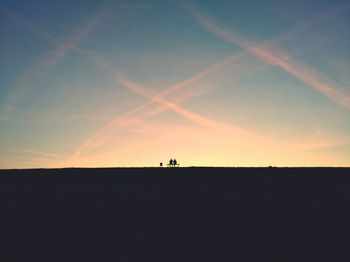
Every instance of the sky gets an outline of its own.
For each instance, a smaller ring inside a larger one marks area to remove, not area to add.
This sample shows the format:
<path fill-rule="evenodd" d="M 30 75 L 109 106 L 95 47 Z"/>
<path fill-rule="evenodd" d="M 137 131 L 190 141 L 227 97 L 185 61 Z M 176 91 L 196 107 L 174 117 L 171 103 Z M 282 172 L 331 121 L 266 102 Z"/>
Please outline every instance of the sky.
<path fill-rule="evenodd" d="M 158 166 L 173 157 L 183 166 L 350 166 L 350 0 L 303 0 L 171 1 L 136 1 L 0 0 L 0 168 L 109 167 L 133 167 Z"/>

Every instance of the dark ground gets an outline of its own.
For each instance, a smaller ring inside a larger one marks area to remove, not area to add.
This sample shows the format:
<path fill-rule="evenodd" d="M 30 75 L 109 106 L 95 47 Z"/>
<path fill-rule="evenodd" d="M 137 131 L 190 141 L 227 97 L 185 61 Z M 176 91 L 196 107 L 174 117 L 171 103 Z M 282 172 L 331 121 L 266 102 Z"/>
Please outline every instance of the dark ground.
<path fill-rule="evenodd" d="M 289 169 L 279 168 L 155 168 L 123 169 L 112 169 L 4 170 L 0 170 L 0 238 L 5 241 L 1 244 L 0 261 L 79 261 L 267 261 L 350 261 L 350 169 L 332 168 L 293 168 Z"/>

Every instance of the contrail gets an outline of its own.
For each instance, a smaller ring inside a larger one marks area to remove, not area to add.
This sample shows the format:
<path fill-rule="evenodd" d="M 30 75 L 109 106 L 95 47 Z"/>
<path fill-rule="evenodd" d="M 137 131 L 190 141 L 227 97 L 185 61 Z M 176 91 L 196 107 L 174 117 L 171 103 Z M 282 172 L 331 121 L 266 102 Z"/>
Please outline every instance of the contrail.
<path fill-rule="evenodd" d="M 0 120 L 4 120 L 8 118 L 11 113 L 19 102 L 24 99 L 28 90 L 28 83 L 34 78 L 39 76 L 53 67 L 61 61 L 67 53 L 73 49 L 97 27 L 107 10 L 107 1 L 97 13 L 94 18 L 90 20 L 87 24 L 76 31 L 71 38 L 64 41 L 57 41 L 49 34 L 28 20 L 23 18 L 13 11 L 6 9 L 2 9 L 1 13 L 18 23 L 23 24 L 42 38 L 56 44 L 57 47 L 35 64 L 26 70 L 24 74 L 17 79 L 15 85 L 10 89 L 10 93 L 5 100 L 4 104 L 2 106 L 2 110 L 0 114 Z"/>
<path fill-rule="evenodd" d="M 207 126 L 224 126 L 230 128 L 233 126 L 226 124 L 221 124 L 208 118 L 181 108 L 175 103 L 170 102 L 161 97 L 166 95 L 183 89 L 183 88 L 220 70 L 225 66 L 230 64 L 235 56 L 230 57 L 219 64 L 216 64 L 182 83 L 173 85 L 172 87 L 157 95 L 152 92 L 147 88 L 125 78 L 117 71 L 100 58 L 96 56 L 92 58 L 96 63 L 113 72 L 116 77 L 117 81 L 134 92 L 149 98 L 149 101 L 156 102 L 161 105 L 165 109 L 171 109 L 191 120 L 199 124 Z M 76 155 L 79 155 L 81 151 L 90 147 L 89 145 L 96 145 L 103 144 L 104 140 L 108 140 L 108 136 L 101 136 L 101 134 L 107 132 L 108 128 L 106 129 L 102 129 L 102 132 L 98 132 L 96 136 L 92 136 L 81 146 Z M 127 125 L 127 123 L 135 123 L 135 121 L 125 117 L 139 110 L 133 110 L 127 113 L 124 117 L 119 118 L 108 125 L 110 127 L 118 125 L 119 126 Z M 87 51 L 82 50 L 76 47 L 73 47 L 74 50 L 91 59 L 91 54 Z M 235 130 L 242 130 L 235 127 Z M 57 41 L 52 41 L 56 44 L 57 44 Z M 97 136 L 100 139 L 96 139 Z"/>
<path fill-rule="evenodd" d="M 312 87 L 317 91 L 321 93 L 336 103 L 350 109 L 350 95 L 342 91 L 345 88 L 338 85 L 309 66 L 301 62 L 294 59 L 289 55 L 284 52 L 276 51 L 270 47 L 251 42 L 239 36 L 233 32 L 225 29 L 206 17 L 200 14 L 199 12 L 188 6 L 184 7 L 191 15 L 195 17 L 200 24 L 209 32 L 230 43 L 237 44 L 237 45 L 255 55 L 263 61 L 269 64 L 278 66 L 298 79 Z"/>
<path fill-rule="evenodd" d="M 221 123 L 205 116 L 198 114 L 180 107 L 176 104 L 157 96 L 146 87 L 138 83 L 126 78 L 118 71 L 114 71 L 116 81 L 133 92 L 148 98 L 157 102 L 166 108 L 172 110 L 195 123 L 201 126 L 208 127 L 217 127 L 228 128 L 237 132 L 249 134 L 252 135 L 249 132 L 235 126 L 228 124 Z M 130 124 L 140 123 L 140 120 L 131 118 L 130 117 L 135 112 L 139 112 L 139 108 L 135 108 L 134 110 L 130 111 L 123 115 L 118 117 L 112 121 L 106 126 L 102 128 L 97 132 L 84 141 L 82 145 L 78 148 L 72 157 L 68 161 L 68 163 L 71 163 L 79 157 L 83 151 L 87 152 L 105 143 L 112 137 L 112 133 L 116 127 L 121 128 L 119 127 L 127 126 Z"/>
<path fill-rule="evenodd" d="M 180 107 L 176 104 L 168 101 L 160 97 L 155 96 L 154 94 L 150 93 L 149 89 L 143 86 L 120 75 L 116 75 L 116 78 L 118 82 L 128 88 L 134 92 L 144 96 L 148 98 L 153 99 L 164 106 L 165 107 L 174 111 L 188 119 L 193 121 L 193 122 L 202 126 L 210 126 L 217 125 L 217 122 L 209 118 L 195 113 L 184 109 Z"/>
<path fill-rule="evenodd" d="M 184 109 L 180 107 L 175 103 L 170 102 L 159 95 L 157 95 L 148 88 L 138 83 L 126 78 L 120 71 L 114 68 L 110 65 L 97 56 L 93 56 L 89 55 L 81 49 L 78 49 L 78 52 L 91 59 L 96 63 L 101 66 L 111 71 L 119 83 L 134 93 L 135 93 L 150 99 L 150 101 L 155 101 L 168 109 L 172 110 L 198 124 L 203 124 L 208 125 L 210 121 L 208 123 L 208 119 L 199 115 Z M 178 86 L 174 86 L 175 89 L 180 87 Z M 172 91 L 170 90 L 166 90 L 167 92 Z M 139 110 L 138 107 L 135 111 Z M 125 114 L 123 117 L 125 118 Z"/>
<path fill-rule="evenodd" d="M 213 124 L 209 120 L 203 117 L 184 109 L 180 108 L 175 104 L 167 101 L 159 97 L 154 94 L 148 89 L 142 86 L 123 77 L 119 71 L 115 69 L 98 56 L 94 56 L 90 53 L 81 49 L 77 48 L 73 43 L 68 45 L 61 45 L 67 47 L 69 49 L 73 49 L 85 57 L 86 57 L 93 61 L 97 64 L 108 70 L 114 74 L 118 82 L 133 92 L 146 97 L 150 99 L 158 102 L 169 109 L 171 109 L 178 113 L 195 122 L 199 124 L 206 122 L 206 126 L 210 123 Z M 75 155 L 80 155 L 81 150 L 91 145 L 95 146 L 100 145 L 101 141 L 96 142 L 96 137 L 95 135 L 84 143 Z M 46 38 L 50 39 L 50 41 L 54 41 L 55 45 L 58 42 L 47 34 L 41 34 Z M 127 122 L 124 115 L 123 121 L 123 125 Z M 120 121 L 114 122 L 112 124 L 113 127 L 116 123 L 120 123 Z M 215 70 L 218 70 L 218 65 L 216 65 Z M 102 142 L 104 141 L 102 138 Z M 102 136 L 97 136 L 98 137 Z"/>
<path fill-rule="evenodd" d="M 153 102 L 157 102 L 165 108 L 170 109 L 182 115 L 198 124 L 204 122 L 208 125 L 210 121 L 187 110 L 185 110 L 179 107 L 174 103 L 169 102 L 161 97 L 175 92 L 181 90 L 197 81 L 201 80 L 231 64 L 236 60 L 242 56 L 242 54 L 237 55 L 233 55 L 209 67 L 192 77 L 182 82 L 175 84 L 157 95 L 152 93 L 146 88 L 140 86 L 127 80 L 113 67 L 107 63 L 100 57 L 93 55 L 90 51 L 81 49 L 75 45 L 80 41 L 76 40 L 85 35 L 88 30 L 84 29 L 70 42 L 66 43 L 62 43 L 34 24 L 26 20 L 22 19 L 16 14 L 12 12 L 11 15 L 22 22 L 31 29 L 31 31 L 38 33 L 40 37 L 47 40 L 61 48 L 55 52 L 59 57 L 69 50 L 73 50 L 86 58 L 90 59 L 96 64 L 104 68 L 114 74 L 117 78 L 119 82 L 133 92 L 149 98 L 149 102 L 142 106 L 136 108 L 122 117 L 124 124 L 131 121 L 126 121 L 126 116 L 142 110 L 142 108 L 148 105 L 152 105 Z M 102 142 L 91 142 L 95 140 L 91 138 L 85 141 L 81 148 L 86 148 L 87 144 L 91 143 L 94 145 L 98 145 Z M 107 126 L 116 126 L 116 123 L 120 123 L 120 121 L 112 121 L 111 125 Z M 204 93 L 214 88 L 211 87 L 201 91 Z M 96 16 L 100 18 L 100 15 Z"/>
<path fill-rule="evenodd" d="M 164 94 L 170 94 L 187 86 L 217 71 L 241 57 L 241 55 L 234 55 L 219 62 L 209 67 L 192 77 L 177 84 L 171 86 L 159 94 L 157 95 L 148 88 L 123 76 L 121 72 L 110 65 L 100 57 L 88 51 L 77 48 L 75 49 L 78 53 L 109 71 L 115 76 L 117 82 L 131 91 L 144 97 L 149 98 L 149 101 L 114 119 L 108 124 L 100 129 L 91 136 L 87 138 L 68 161 L 70 163 L 79 158 L 82 152 L 87 152 L 106 143 L 113 135 L 113 131 L 117 128 L 125 127 L 131 124 L 140 123 L 139 121 L 147 117 L 147 114 L 159 113 L 165 110 L 171 110 L 199 125 L 207 127 L 219 127 L 233 129 L 237 132 L 251 134 L 250 132 L 229 124 L 223 124 L 202 115 L 190 111 L 180 107 L 177 103 L 170 102 L 164 98 Z M 146 105 L 151 105 L 155 102 L 162 108 L 157 108 L 158 112 L 152 111 L 145 112 Z M 145 117 L 134 117 L 139 114 L 143 114 Z M 198 95 L 196 94 L 190 94 L 190 96 Z"/>
<path fill-rule="evenodd" d="M 169 109 L 163 105 L 158 103 L 156 98 L 168 97 L 177 104 L 181 103 L 192 97 L 199 95 L 199 94 L 209 92 L 215 89 L 219 88 L 219 86 L 201 85 L 199 89 L 192 93 L 188 92 L 191 91 L 187 87 L 221 70 L 225 67 L 235 62 L 239 59 L 246 56 L 251 50 L 246 50 L 236 54 L 232 55 L 206 68 L 188 79 L 177 83 L 166 88 L 151 99 L 130 111 L 126 115 L 131 116 L 135 114 L 143 114 L 145 119 L 148 115 L 156 115 Z M 306 30 L 311 27 L 323 22 L 325 17 L 333 16 L 333 15 L 344 11 L 348 6 L 345 9 L 343 5 L 338 5 L 312 16 L 307 22 L 301 22 L 286 32 L 261 45 L 268 47 L 272 47 L 278 43 L 286 40 L 296 34 Z M 99 63 L 111 71 L 113 70 L 100 59 L 98 59 Z M 243 45 L 248 45 L 249 43 L 240 40 L 239 42 Z M 157 107 L 153 109 L 149 109 L 153 104 L 157 103 Z M 107 127 L 116 127 L 116 125 L 107 125 L 103 130 Z M 111 122 L 114 123 L 118 122 L 117 118 Z M 125 118 L 122 115 L 120 119 Z M 174 95 L 171 98 L 170 95 Z"/>
<path fill-rule="evenodd" d="M 49 158 L 56 159 L 61 159 L 68 156 L 67 155 L 57 154 L 56 154 L 48 152 L 33 150 L 34 149 L 20 148 L 1 148 L 1 152 L 2 151 L 10 153 L 12 152 L 17 153 L 21 153 L 26 154 L 33 155 L 41 157 L 51 159 Z"/>
<path fill-rule="evenodd" d="M 245 57 L 250 53 L 249 50 L 244 50 L 221 60 L 214 64 L 209 66 L 193 76 L 183 81 L 177 83 L 166 88 L 157 94 L 157 97 L 169 97 L 172 95 L 171 99 L 177 103 L 183 102 L 192 97 L 189 93 L 189 89 L 187 87 L 217 72 Z M 336 5 L 331 8 L 311 16 L 307 21 L 300 22 L 288 31 L 261 44 L 261 46 L 272 47 L 279 43 L 287 40 L 296 34 L 305 31 L 311 27 L 323 22 L 325 18 L 336 15 L 347 10 L 350 6 L 350 5 Z M 199 90 L 197 90 L 197 95 L 217 89 L 219 86 L 209 86 L 201 85 Z M 150 113 L 153 115 L 160 113 L 168 109 L 157 103 L 158 107 Z M 155 101 L 154 98 L 139 106 L 139 110 L 145 110 L 149 105 L 153 105 Z M 196 93 L 191 95 L 196 96 Z M 220 86 L 225 86 L 224 84 Z M 179 93 L 184 92 L 186 93 Z"/>
<path fill-rule="evenodd" d="M 247 53 L 252 53 L 249 49 L 233 55 L 212 65 L 186 80 L 180 82 L 170 86 L 162 91 L 145 103 L 128 112 L 126 115 L 130 116 L 134 114 L 145 114 L 145 110 L 150 115 L 156 115 L 168 109 L 164 104 L 158 102 L 159 98 L 166 97 L 172 95 L 172 100 L 179 104 L 194 96 L 198 95 L 202 92 L 204 93 L 218 88 L 218 86 L 214 86 L 202 88 L 195 93 L 190 94 L 186 88 L 216 72 L 233 63 L 237 60 L 247 55 Z M 302 22 L 287 32 L 279 36 L 274 38 L 270 41 L 260 45 L 262 46 L 271 47 L 278 43 L 286 40 L 293 35 L 307 29 L 316 24 L 322 22 L 323 18 L 332 14 L 344 11 L 343 7 L 337 6 L 335 7 L 315 15 L 312 18 L 307 24 Z M 116 127 L 115 123 L 119 123 L 118 118 L 112 121 L 113 125 L 108 125 L 100 130 Z M 247 42 L 237 37 L 235 38 L 241 45 L 246 46 L 251 45 Z M 153 105 L 157 102 L 157 107 L 151 110 L 152 111 L 147 110 L 149 106 Z M 185 91 L 184 95 L 173 95 L 181 91 Z M 104 64 L 104 67 L 109 67 L 108 65 Z M 222 33 L 226 36 L 226 31 Z M 102 64 L 103 64 L 103 61 L 98 61 Z M 123 120 L 123 116 L 119 118 Z M 97 138 L 94 135 L 91 137 Z"/>

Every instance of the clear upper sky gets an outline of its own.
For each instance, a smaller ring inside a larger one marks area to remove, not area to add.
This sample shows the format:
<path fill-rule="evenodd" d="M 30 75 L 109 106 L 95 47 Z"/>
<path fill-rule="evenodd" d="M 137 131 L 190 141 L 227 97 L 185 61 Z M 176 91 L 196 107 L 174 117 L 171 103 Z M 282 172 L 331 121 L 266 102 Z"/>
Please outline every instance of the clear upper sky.
<path fill-rule="evenodd" d="M 0 168 L 87 166 L 156 166 L 175 157 L 181 165 L 230 166 L 350 166 L 350 0 L 304 0 L 178 1 L 92 1 L 0 0 Z"/>

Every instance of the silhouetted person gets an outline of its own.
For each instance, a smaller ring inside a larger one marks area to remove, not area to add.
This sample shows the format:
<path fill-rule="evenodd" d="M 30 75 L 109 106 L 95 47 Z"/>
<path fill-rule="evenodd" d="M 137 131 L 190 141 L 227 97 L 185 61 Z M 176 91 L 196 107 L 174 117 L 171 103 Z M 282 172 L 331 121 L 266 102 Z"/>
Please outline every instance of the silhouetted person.
<path fill-rule="evenodd" d="M 173 159 L 170 159 L 169 164 L 171 166 L 173 166 L 174 162 L 173 163 Z"/>
<path fill-rule="evenodd" d="M 160 161 L 160 167 L 164 166 L 163 165 L 162 161 L 161 163 Z"/>
<path fill-rule="evenodd" d="M 174 158 L 173 162 L 174 168 L 177 164 L 177 160 L 175 159 Z"/>

